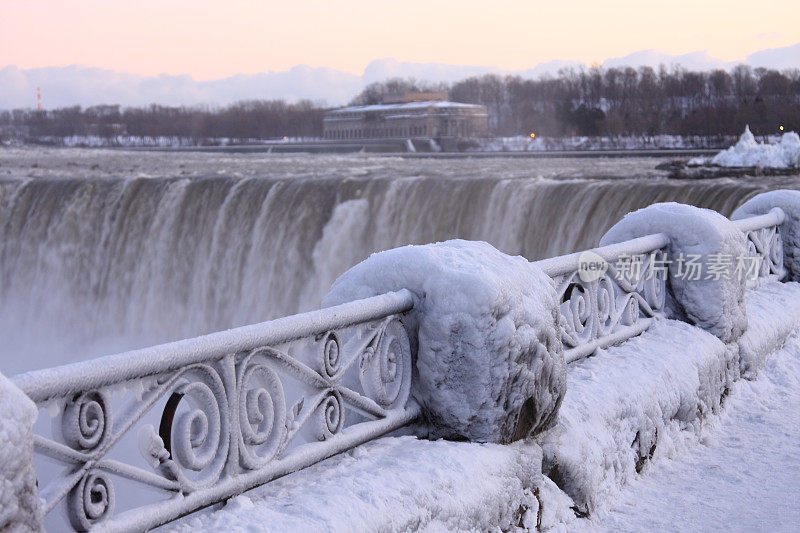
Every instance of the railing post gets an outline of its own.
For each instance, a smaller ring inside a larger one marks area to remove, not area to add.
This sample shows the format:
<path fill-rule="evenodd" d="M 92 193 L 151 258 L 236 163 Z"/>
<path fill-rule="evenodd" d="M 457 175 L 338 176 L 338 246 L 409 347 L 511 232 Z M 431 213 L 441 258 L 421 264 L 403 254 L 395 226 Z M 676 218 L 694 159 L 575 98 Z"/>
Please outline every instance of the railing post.
<path fill-rule="evenodd" d="M 0 531 L 42 531 L 42 513 L 38 495 L 36 475 L 33 464 L 33 426 L 37 416 L 36 406 L 26 395 L 4 376 L 0 373 Z"/>
<path fill-rule="evenodd" d="M 411 392 L 422 407 L 432 436 L 504 443 L 542 431 L 554 423 L 566 386 L 566 369 L 558 325 L 560 318 L 558 298 L 552 280 L 537 266 L 521 257 L 512 257 L 500 252 L 487 243 L 456 240 L 420 246 L 408 246 L 375 254 L 338 278 L 323 304 L 331 305 L 403 287 L 411 291 L 415 300 L 413 309 L 406 318 L 416 357 Z"/>
<path fill-rule="evenodd" d="M 776 190 L 756 195 L 735 210 L 731 217 L 732 220 L 738 220 L 754 216 L 767 214 L 773 209 L 777 207 L 784 211 L 785 217 L 779 228 L 783 249 L 784 266 L 788 274 L 788 279 L 794 281 L 800 281 L 800 191 L 790 190 Z"/>

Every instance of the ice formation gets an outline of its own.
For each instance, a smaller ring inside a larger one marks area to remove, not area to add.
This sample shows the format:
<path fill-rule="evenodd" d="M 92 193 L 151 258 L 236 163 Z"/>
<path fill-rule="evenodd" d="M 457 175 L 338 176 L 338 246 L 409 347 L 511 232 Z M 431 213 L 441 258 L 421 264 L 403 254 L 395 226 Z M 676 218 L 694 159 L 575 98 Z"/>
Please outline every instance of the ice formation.
<path fill-rule="evenodd" d="M 33 466 L 33 425 L 37 415 L 37 410 L 33 402 L 4 376 L 0 373 L 0 531 L 37 531 L 41 529 L 41 512 L 36 485 L 36 476 Z"/>
<path fill-rule="evenodd" d="M 669 269 L 671 292 L 675 301 L 671 303 L 672 317 L 686 320 L 710 332 L 726 342 L 736 342 L 747 326 L 744 302 L 745 285 L 737 279 L 735 272 L 736 258 L 744 255 L 747 248 L 744 234 L 727 218 L 712 210 L 671 202 L 655 204 L 628 214 L 608 231 L 601 240 L 602 245 L 612 244 L 655 233 L 665 233 L 669 236 L 668 259 L 675 262 L 682 256 L 686 261 L 692 256 L 701 256 L 703 264 L 710 260 L 713 253 L 732 258 L 731 263 L 718 277 L 714 274 L 707 280 L 709 272 L 701 272 L 698 280 L 685 264 L 683 276 L 674 262 Z"/>
<path fill-rule="evenodd" d="M 742 523 L 796 524 L 780 520 L 797 514 L 783 504 L 792 503 L 798 479 L 791 468 L 768 472 L 797 461 L 797 418 L 800 341 L 795 338 L 767 362 L 767 376 L 752 382 L 739 381 L 727 390 L 724 367 L 735 345 L 725 344 L 707 332 L 683 322 L 662 319 L 642 335 L 571 366 L 557 426 L 541 435 L 547 478 L 538 469 L 542 453 L 534 443 L 521 441 L 508 446 L 389 437 L 375 441 L 249 492 L 216 511 L 196 513 L 166 527 L 171 530 L 294 530 L 469 531 L 510 530 L 570 531 L 668 529 L 676 527 L 663 516 L 697 515 L 698 507 L 706 504 L 695 496 L 714 500 L 712 517 L 686 523 L 699 530 L 736 528 L 742 524 L 723 513 L 740 505 Z M 776 306 L 797 296 L 796 284 L 771 283 L 748 292 L 748 301 L 762 302 L 747 308 L 751 312 L 749 327 L 758 336 L 771 328 Z M 751 504 L 755 496 L 763 504 L 767 494 L 777 498 L 769 508 L 785 514 L 761 517 Z M 763 349 L 772 353 L 785 343 L 784 333 L 777 330 L 766 335 Z M 664 472 L 679 471 L 683 477 L 666 485 L 649 480 L 653 473 L 663 479 Z M 777 487 L 741 484 L 741 478 L 762 480 L 780 478 Z M 765 462 L 754 461 L 753 448 L 769 449 Z M 724 483 L 711 484 L 708 475 L 727 475 Z M 577 519 L 574 510 L 591 512 L 588 519 Z M 625 513 L 612 513 L 620 501 L 626 502 Z M 717 439 L 727 439 L 725 444 L 705 453 Z M 774 299 L 771 309 L 762 303 Z M 646 487 L 644 498 L 637 487 Z M 765 440 L 776 445 L 765 448 Z"/>
<path fill-rule="evenodd" d="M 707 163 L 725 167 L 758 167 L 779 168 L 800 167 L 800 136 L 795 132 L 784 133 L 778 144 L 758 143 L 747 125 L 737 143 L 708 160 L 704 158 L 695 159 L 690 163 L 699 164 Z"/>
<path fill-rule="evenodd" d="M 419 342 L 413 393 L 424 409 L 435 435 L 481 442 L 508 442 L 531 432 L 538 432 L 552 424 L 564 391 L 565 365 L 557 326 L 558 305 L 552 281 L 537 267 L 523 258 L 503 254 L 487 243 L 456 240 L 429 245 L 401 247 L 376 254 L 341 275 L 322 304 L 331 305 L 407 287 L 415 296 L 415 305 L 408 325 Z"/>

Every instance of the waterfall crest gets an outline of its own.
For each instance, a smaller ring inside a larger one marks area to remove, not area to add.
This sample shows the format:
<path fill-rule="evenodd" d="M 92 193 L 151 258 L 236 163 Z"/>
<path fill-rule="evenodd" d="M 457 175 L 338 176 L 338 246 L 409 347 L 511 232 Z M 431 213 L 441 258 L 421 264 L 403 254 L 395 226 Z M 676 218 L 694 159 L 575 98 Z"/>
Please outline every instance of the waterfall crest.
<path fill-rule="evenodd" d="M 284 179 L 265 177 L 6 179 L 0 184 L 0 353 L 4 373 L 8 374 L 260 321 L 317 307 L 333 280 L 346 269 L 376 251 L 403 245 L 459 238 L 488 241 L 502 251 L 534 260 L 597 245 L 600 236 L 625 213 L 657 201 L 677 201 L 712 208 L 727 215 L 747 197 L 770 186 L 764 183 L 723 180 L 678 182 L 661 179 L 559 179 L 512 176 L 462 176 L 434 171 L 392 175 L 343 176 Z"/>

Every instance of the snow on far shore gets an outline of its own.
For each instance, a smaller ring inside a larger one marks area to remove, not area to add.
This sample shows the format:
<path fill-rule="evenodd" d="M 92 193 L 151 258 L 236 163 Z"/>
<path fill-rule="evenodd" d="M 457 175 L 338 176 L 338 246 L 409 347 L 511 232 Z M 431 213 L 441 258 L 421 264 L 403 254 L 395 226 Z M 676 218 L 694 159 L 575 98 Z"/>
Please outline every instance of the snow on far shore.
<path fill-rule="evenodd" d="M 716 149 L 734 142 L 734 137 L 668 135 L 610 136 L 537 137 L 521 136 L 477 138 L 468 140 L 472 145 L 466 151 L 473 152 L 530 152 L 553 151 L 606 150 Z M 292 137 L 284 139 L 238 139 L 222 137 L 198 138 L 170 136 L 152 136 L 118 135 L 107 137 L 95 135 L 75 135 L 60 137 L 39 137 L 26 141 L 21 138 L 9 137 L 4 138 L 0 134 L 0 146 L 22 146 L 31 142 L 50 146 L 69 147 L 123 147 L 142 148 L 153 147 L 222 146 L 267 144 L 323 141 L 319 138 L 306 138 Z M 778 137 L 767 136 L 768 141 L 773 142 Z"/>
<path fill-rule="evenodd" d="M 97 135 L 71 135 L 62 137 L 56 136 L 45 136 L 33 138 L 30 142 L 15 138 L 4 140 L 0 136 L 0 146 L 24 146 L 28 144 L 74 148 L 103 148 L 110 147 L 133 148 L 166 148 L 208 146 L 226 146 L 268 144 L 281 144 L 297 142 L 310 142 L 322 140 L 318 138 L 310 138 L 290 137 L 279 139 L 212 137 L 199 137 L 127 135 L 101 136 Z"/>
<path fill-rule="evenodd" d="M 712 158 L 695 158 L 690 161 L 688 165 L 705 165 L 710 164 L 725 167 L 750 167 L 773 168 L 787 168 L 800 166 L 800 136 L 795 132 L 787 132 L 776 142 L 759 143 L 747 126 L 737 143 L 726 150 L 722 151 Z"/>
<path fill-rule="evenodd" d="M 537 137 L 523 136 L 500 137 L 476 139 L 476 146 L 467 150 L 480 152 L 488 151 L 531 152 L 554 151 L 600 150 L 643 150 L 692 149 L 717 148 L 731 142 L 732 138 L 721 138 L 717 136 L 696 136 L 669 135 L 665 134 L 651 136 L 647 135 L 610 137 L 606 136 Z"/>

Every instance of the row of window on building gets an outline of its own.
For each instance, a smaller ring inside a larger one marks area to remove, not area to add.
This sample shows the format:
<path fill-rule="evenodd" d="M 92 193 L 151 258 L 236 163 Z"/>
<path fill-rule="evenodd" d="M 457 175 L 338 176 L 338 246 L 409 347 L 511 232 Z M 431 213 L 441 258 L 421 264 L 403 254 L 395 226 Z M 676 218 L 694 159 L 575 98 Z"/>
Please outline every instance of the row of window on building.
<path fill-rule="evenodd" d="M 426 127 L 422 126 L 413 126 L 409 127 L 397 127 L 363 128 L 341 129 L 331 130 L 324 133 L 326 138 L 339 140 L 354 139 L 381 138 L 402 137 L 404 138 L 422 136 L 428 136 Z"/>

